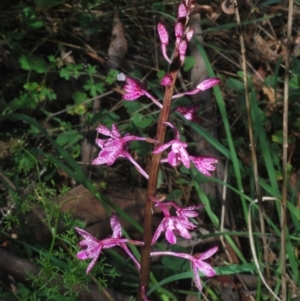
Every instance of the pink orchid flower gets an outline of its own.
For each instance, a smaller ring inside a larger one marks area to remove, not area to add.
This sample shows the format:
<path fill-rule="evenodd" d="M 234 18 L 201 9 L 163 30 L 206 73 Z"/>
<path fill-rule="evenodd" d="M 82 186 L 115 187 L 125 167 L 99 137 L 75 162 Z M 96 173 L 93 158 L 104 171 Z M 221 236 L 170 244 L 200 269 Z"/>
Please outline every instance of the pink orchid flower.
<path fill-rule="evenodd" d="M 148 175 L 139 165 L 132 157 L 127 150 L 127 146 L 128 142 L 133 141 L 146 141 L 152 143 L 158 142 L 155 140 L 150 138 L 134 136 L 128 134 L 122 137 L 116 125 L 113 124 L 110 131 L 106 126 L 102 125 L 98 125 L 97 131 L 101 134 L 112 137 L 107 139 L 96 139 L 96 142 L 101 149 L 102 149 L 99 154 L 97 158 L 93 160 L 92 164 L 97 165 L 106 164 L 109 166 L 113 164 L 116 160 L 116 159 L 120 157 L 124 157 L 128 159 L 143 176 L 148 180 Z"/>
<path fill-rule="evenodd" d="M 199 84 L 197 86 L 194 90 L 180 93 L 175 95 L 173 95 L 172 99 L 174 99 L 182 97 L 185 95 L 193 95 L 201 91 L 204 91 L 220 83 L 220 79 L 216 78 L 210 78 L 203 81 Z"/>
<path fill-rule="evenodd" d="M 200 106 L 198 105 L 192 104 L 194 105 L 186 106 L 181 106 L 176 108 L 175 110 L 182 115 L 183 115 L 184 118 L 188 120 L 196 123 L 203 124 L 204 122 L 204 120 L 200 117 L 197 116 Z"/>
<path fill-rule="evenodd" d="M 181 23 L 183 22 L 178 22 L 175 24 L 175 28 L 174 30 L 177 43 L 179 44 L 184 32 L 185 24 Z"/>
<path fill-rule="evenodd" d="M 156 206 L 160 207 L 164 215 L 164 218 L 156 230 L 153 236 L 151 244 L 154 244 L 160 236 L 162 232 L 165 232 L 165 236 L 167 240 L 170 244 L 176 244 L 177 239 L 176 238 L 176 234 L 182 237 L 187 239 L 191 239 L 191 235 L 188 230 L 193 230 L 196 226 L 188 220 L 188 213 L 189 209 L 186 207 L 187 211 L 183 211 L 178 205 L 172 202 L 163 203 L 153 197 L 150 200 L 156 203 L 155 207 Z M 176 208 L 177 216 L 171 216 L 169 206 L 172 206 Z M 199 215 L 194 211 L 191 215 L 195 216 Z M 196 215 L 193 214 L 196 213 Z"/>
<path fill-rule="evenodd" d="M 187 15 L 187 8 L 185 4 L 181 3 L 178 8 L 178 13 L 177 17 L 178 19 L 183 18 L 185 18 Z"/>
<path fill-rule="evenodd" d="M 216 158 L 206 157 L 197 157 L 189 156 L 189 158 L 194 164 L 197 169 L 203 174 L 210 177 L 212 174 L 210 173 L 216 169 L 216 166 L 212 165 L 213 164 L 218 163 L 218 161 Z"/>
<path fill-rule="evenodd" d="M 184 62 L 187 48 L 188 45 L 186 40 L 184 39 L 180 41 L 178 46 L 178 50 L 181 63 L 183 63 Z M 173 97 L 174 99 L 174 96 Z"/>
<path fill-rule="evenodd" d="M 127 239 L 121 238 L 122 233 L 121 232 L 121 226 L 117 217 L 116 214 L 112 214 L 110 221 L 113 232 L 112 236 L 103 240 L 99 240 L 87 232 L 79 228 L 75 227 L 75 229 L 84 239 L 79 244 L 81 251 L 77 253 L 77 258 L 82 260 L 89 259 L 93 259 L 86 269 L 87 275 L 94 266 L 98 259 L 100 255 L 102 250 L 105 249 L 111 248 L 115 246 L 119 246 L 124 249 L 124 250 L 128 255 L 134 262 L 137 268 L 140 269 L 140 264 L 131 252 L 125 243 L 129 243 L 137 245 L 143 245 L 143 242 Z"/>
<path fill-rule="evenodd" d="M 162 53 L 164 57 L 169 64 L 171 64 L 171 61 L 167 54 L 167 50 L 166 48 L 169 43 L 169 37 L 168 32 L 166 28 L 162 23 L 158 23 L 157 28 L 161 44 L 161 47 Z"/>
<path fill-rule="evenodd" d="M 216 273 L 212 266 L 205 262 L 203 260 L 207 259 L 216 253 L 218 249 L 218 247 L 214 247 L 201 254 L 193 256 L 189 254 L 172 252 L 164 251 L 152 252 L 150 255 L 151 257 L 156 256 L 162 256 L 166 255 L 173 256 L 189 260 L 191 262 L 191 266 L 194 274 L 194 280 L 197 287 L 199 291 L 202 291 L 202 287 L 200 279 L 199 272 L 202 272 L 205 276 L 210 277 L 212 277 L 216 275 Z"/>
<path fill-rule="evenodd" d="M 135 100 L 141 96 L 145 95 L 147 97 L 161 109 L 162 108 L 162 104 L 155 98 L 149 93 L 147 91 L 139 80 L 128 77 L 126 77 L 126 83 L 128 84 L 124 85 L 125 94 L 124 92 L 123 97 L 123 99 L 129 101 Z"/>
<path fill-rule="evenodd" d="M 180 138 L 180 134 L 179 132 L 174 125 L 169 122 L 164 123 L 174 129 L 175 135 L 175 139 L 164 144 L 156 148 L 153 152 L 153 154 L 157 154 L 162 152 L 171 146 L 171 150 L 168 155 L 166 159 L 161 160 L 161 162 L 167 162 L 171 165 L 173 166 L 177 166 L 180 162 L 181 161 L 186 168 L 190 168 L 190 161 L 189 156 L 186 150 L 184 149 L 189 145 L 186 143 L 181 141 Z"/>

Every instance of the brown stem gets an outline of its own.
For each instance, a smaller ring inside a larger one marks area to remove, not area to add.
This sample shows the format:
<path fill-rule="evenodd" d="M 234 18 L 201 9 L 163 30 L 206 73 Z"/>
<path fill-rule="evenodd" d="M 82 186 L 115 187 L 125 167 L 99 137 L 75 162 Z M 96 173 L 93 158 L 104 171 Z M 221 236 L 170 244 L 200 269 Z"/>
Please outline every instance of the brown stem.
<path fill-rule="evenodd" d="M 152 208 L 152 202 L 148 199 L 156 194 L 156 190 L 158 177 L 159 165 L 160 165 L 161 153 L 157 154 L 153 154 L 152 157 L 149 174 L 149 178 L 147 192 L 147 197 L 145 205 L 144 218 L 144 233 L 143 237 L 144 245 L 142 249 L 141 256 L 141 270 L 139 288 L 137 296 L 137 301 L 141 301 L 143 300 L 141 292 L 141 288 L 144 287 L 146 292 L 148 287 L 150 272 L 150 257 L 152 234 L 153 221 Z M 156 139 L 158 140 L 158 146 L 163 145 L 165 138 L 166 127 L 164 124 L 169 119 L 172 98 L 176 80 L 177 74 L 180 67 L 180 63 L 179 58 L 177 52 L 173 61 L 170 67 L 170 74 L 173 79 L 172 85 L 166 87 L 163 102 L 163 107 L 160 114 L 158 123 Z"/>

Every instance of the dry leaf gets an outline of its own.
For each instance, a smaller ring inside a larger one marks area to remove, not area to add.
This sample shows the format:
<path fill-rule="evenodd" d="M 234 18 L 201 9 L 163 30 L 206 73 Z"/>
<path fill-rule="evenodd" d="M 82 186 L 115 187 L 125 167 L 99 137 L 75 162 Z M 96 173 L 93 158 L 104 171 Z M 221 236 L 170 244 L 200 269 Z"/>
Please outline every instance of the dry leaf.
<path fill-rule="evenodd" d="M 120 65 L 122 60 L 126 54 L 128 49 L 127 41 L 126 41 L 124 28 L 122 22 L 120 21 L 117 9 L 115 9 L 113 23 L 113 27 L 111 35 L 111 40 L 108 51 L 109 58 L 107 62 L 106 63 L 106 67 L 109 69 L 118 69 Z"/>

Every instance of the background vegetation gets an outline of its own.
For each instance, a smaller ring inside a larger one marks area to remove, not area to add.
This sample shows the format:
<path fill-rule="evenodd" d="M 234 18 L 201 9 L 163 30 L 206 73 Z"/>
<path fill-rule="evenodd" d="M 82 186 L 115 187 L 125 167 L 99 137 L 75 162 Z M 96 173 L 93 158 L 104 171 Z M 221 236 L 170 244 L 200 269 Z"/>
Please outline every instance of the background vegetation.
<path fill-rule="evenodd" d="M 2 300 L 95 300 L 122 300 L 135 296 L 138 283 L 138 274 L 122 254 L 112 251 L 106 252 L 89 277 L 85 273 L 87 263 L 76 259 L 78 241 L 73 226 L 92 227 L 100 222 L 86 215 L 94 209 L 64 210 L 70 191 L 79 185 L 86 188 L 73 198 L 81 197 L 90 192 L 102 208 L 112 207 L 129 225 L 124 234 L 139 237 L 142 223 L 128 207 L 114 204 L 107 194 L 110 189 L 117 190 L 121 184 L 129 190 L 141 189 L 141 194 L 127 198 L 143 201 L 143 193 L 146 183 L 129 163 L 121 160 L 109 168 L 105 166 L 93 168 L 89 164 L 98 152 L 94 149 L 95 129 L 100 122 L 109 127 L 114 123 L 125 133 L 154 136 L 158 111 L 142 98 L 135 102 L 122 102 L 122 84 L 117 77 L 120 72 L 144 80 L 151 92 L 159 98 L 164 94 L 159 82 L 168 68 L 161 55 L 155 26 L 159 20 L 172 30 L 178 4 L 171 1 L 102 1 L 27 0 L 16 2 L 4 0 L 0 5 L 0 113 L 0 208 L 1 216 L 0 291 Z M 295 1 L 292 29 L 292 43 L 288 49 L 287 30 L 288 8 L 286 4 L 275 1 L 239 1 L 239 8 L 247 53 L 247 79 L 251 109 L 247 110 L 238 26 L 234 16 L 225 14 L 219 2 L 198 1 L 197 11 L 201 16 L 204 44 L 196 44 L 204 60 L 208 77 L 219 77 L 223 82 L 213 90 L 212 102 L 215 109 L 212 118 L 199 125 L 183 122 L 179 116 L 173 117 L 189 145 L 195 149 L 194 136 L 201 135 L 217 152 L 225 167 L 223 177 L 216 176 L 210 179 L 182 167 L 172 170 L 165 166 L 161 168 L 158 192 L 183 204 L 202 203 L 206 206 L 198 220 L 199 226 L 190 245 L 179 244 L 175 249 L 187 252 L 201 252 L 209 246 L 219 244 L 220 250 L 213 263 L 219 275 L 207 282 L 201 296 L 192 286 L 190 267 L 178 259 L 165 258 L 153 264 L 149 299 L 154 300 L 232 300 L 268 300 L 273 298 L 265 288 L 254 262 L 256 257 L 264 277 L 277 296 L 283 299 L 281 279 L 285 279 L 287 286 L 286 300 L 296 300 L 300 297 L 299 258 L 300 211 L 299 190 L 299 157 L 300 34 L 299 1 Z M 283 114 L 285 58 L 289 51 L 291 61 L 288 82 L 288 171 L 282 170 Z M 111 65 L 108 56 L 114 37 L 111 33 L 117 23 L 123 25 L 128 51 L 116 71 Z M 282 238 L 281 215 L 282 181 L 287 174 L 286 252 L 282 253 L 280 242 Z M 130 151 L 146 170 L 150 159 L 151 146 L 133 142 Z M 178 81 L 178 91 L 190 87 L 189 72 L 195 64 L 195 58 L 188 56 Z M 257 198 L 256 178 L 264 201 L 265 238 L 268 245 L 262 243 L 262 231 L 258 216 L 260 209 L 253 201 Z M 252 115 L 255 150 L 258 164 L 258 179 L 253 173 L 253 151 L 250 144 L 248 114 Z M 202 187 L 208 180 L 221 185 L 223 195 L 205 193 Z M 176 104 L 190 104 L 191 100 L 183 97 Z M 224 212 L 223 199 L 231 204 Z M 210 128 L 215 129 L 219 136 L 210 135 Z M 253 237 L 254 250 L 250 245 L 249 237 Z M 162 240 L 161 249 L 169 248 Z"/>

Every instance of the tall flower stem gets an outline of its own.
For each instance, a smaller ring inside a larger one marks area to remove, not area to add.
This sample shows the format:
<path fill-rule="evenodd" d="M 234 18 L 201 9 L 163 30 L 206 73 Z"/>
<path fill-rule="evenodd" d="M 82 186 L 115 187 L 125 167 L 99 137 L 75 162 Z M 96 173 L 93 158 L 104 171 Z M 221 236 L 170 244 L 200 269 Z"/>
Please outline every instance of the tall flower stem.
<path fill-rule="evenodd" d="M 141 270 L 138 294 L 137 295 L 137 301 L 143 301 L 142 292 L 142 288 L 147 289 L 149 281 L 150 271 L 150 257 L 152 234 L 153 223 L 153 219 L 152 210 L 153 202 L 150 201 L 150 197 L 156 194 L 158 175 L 161 157 L 161 153 L 157 154 L 153 154 L 152 157 L 149 174 L 149 178 L 147 192 L 147 197 L 145 205 L 144 218 L 144 232 L 143 237 L 144 245 L 142 249 L 141 256 Z M 170 114 L 171 103 L 177 75 L 179 69 L 181 64 L 179 58 L 178 52 L 176 51 L 174 58 L 170 66 L 170 74 L 172 77 L 172 83 L 168 86 L 166 88 L 163 101 L 163 106 L 159 118 L 157 130 L 156 138 L 158 142 L 157 147 L 163 144 L 165 139 L 166 127 L 163 123 L 167 122 Z"/>

